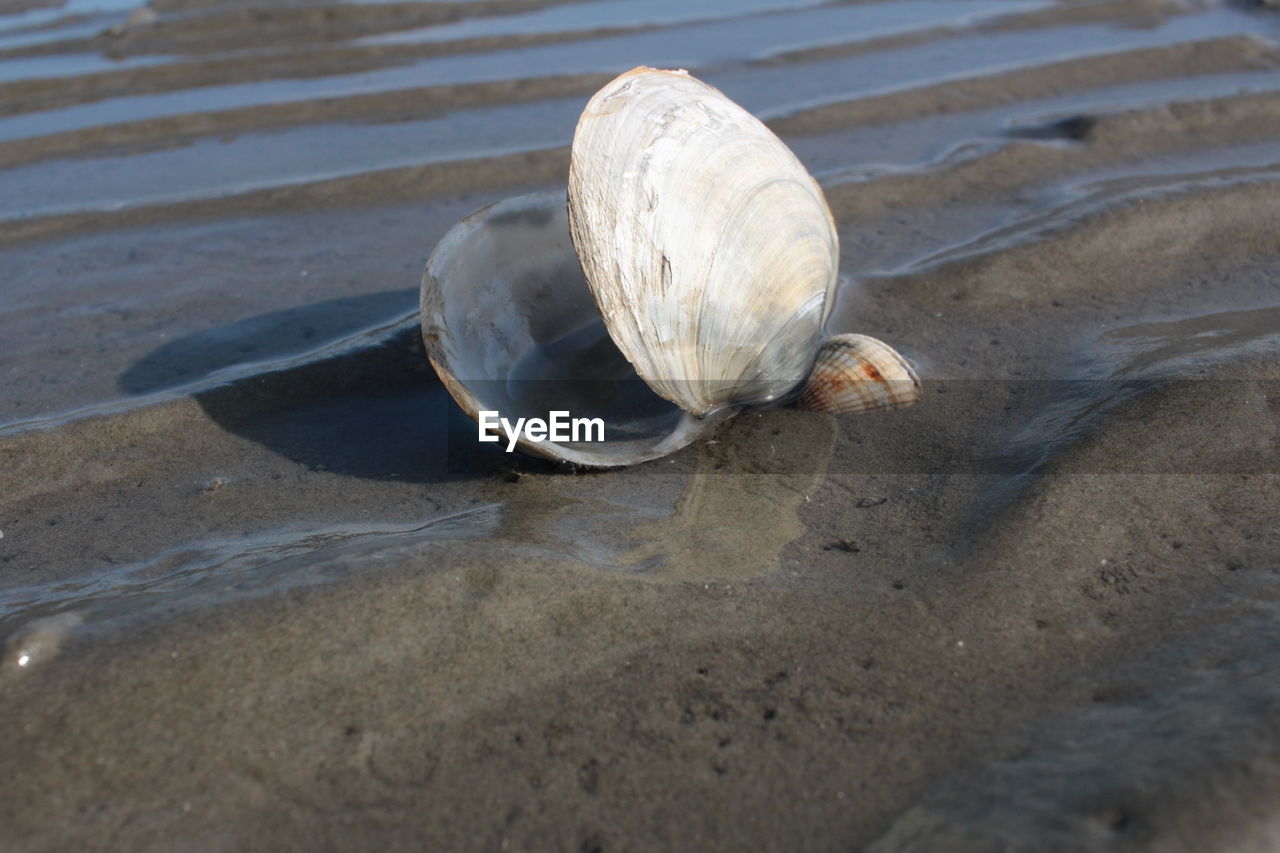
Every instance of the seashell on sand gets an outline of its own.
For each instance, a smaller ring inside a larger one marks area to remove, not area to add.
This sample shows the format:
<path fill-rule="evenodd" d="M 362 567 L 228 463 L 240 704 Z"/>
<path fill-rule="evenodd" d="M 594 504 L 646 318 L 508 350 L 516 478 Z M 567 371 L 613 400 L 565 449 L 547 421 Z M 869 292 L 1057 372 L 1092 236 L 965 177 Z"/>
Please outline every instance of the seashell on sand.
<path fill-rule="evenodd" d="M 862 334 L 843 334 L 831 337 L 823 343 L 812 371 L 797 401 L 797 405 L 805 410 L 844 414 L 905 407 L 917 402 L 920 395 L 920 382 L 910 364 L 895 350 L 877 339 Z"/>
<path fill-rule="evenodd" d="M 579 121 L 573 141 L 569 183 L 569 214 L 572 237 L 586 278 L 614 342 L 653 390 L 693 415 L 780 401 L 804 380 L 813 362 L 835 287 L 839 255 L 835 225 L 821 189 L 793 153 L 764 124 L 713 87 L 683 72 L 641 67 L 617 77 L 591 98 Z"/>
<path fill-rule="evenodd" d="M 465 218 L 442 238 L 428 261 L 420 289 L 423 344 L 443 384 L 465 413 L 491 431 L 497 414 L 512 422 L 570 414 L 603 425 L 604 439 L 547 434 L 546 439 L 515 435 L 505 448 L 592 468 L 629 465 L 667 455 L 703 436 L 741 409 L 797 401 L 804 408 L 846 414 L 907 405 L 917 400 L 920 384 L 909 364 L 886 344 L 862 335 L 840 335 L 823 342 L 836 285 L 839 251 L 835 224 L 821 189 L 792 152 L 769 129 L 722 93 L 685 73 L 641 67 L 620 75 L 591 98 L 580 118 L 573 141 L 568 191 L 520 197 L 496 203 Z"/>

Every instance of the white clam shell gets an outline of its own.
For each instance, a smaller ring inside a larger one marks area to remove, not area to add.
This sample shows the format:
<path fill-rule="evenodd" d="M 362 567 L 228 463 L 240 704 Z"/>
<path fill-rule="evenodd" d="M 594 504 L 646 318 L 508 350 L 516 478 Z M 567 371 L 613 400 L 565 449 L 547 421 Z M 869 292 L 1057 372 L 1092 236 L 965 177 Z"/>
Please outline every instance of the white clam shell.
<path fill-rule="evenodd" d="M 573 241 L 589 285 L 615 344 L 655 392 L 695 415 L 780 400 L 806 378 L 814 363 L 836 282 L 839 252 L 835 225 L 820 188 L 792 152 L 763 124 L 716 89 L 682 72 L 637 68 L 616 78 L 590 100 L 578 123 L 573 143 L 569 184 L 569 216 Z"/>

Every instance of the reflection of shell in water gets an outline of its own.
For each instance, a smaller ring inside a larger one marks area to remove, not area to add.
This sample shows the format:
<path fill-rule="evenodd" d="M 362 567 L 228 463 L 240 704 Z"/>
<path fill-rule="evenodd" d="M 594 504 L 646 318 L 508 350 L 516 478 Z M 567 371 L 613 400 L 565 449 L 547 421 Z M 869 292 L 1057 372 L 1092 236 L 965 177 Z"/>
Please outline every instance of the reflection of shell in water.
<path fill-rule="evenodd" d="M 585 274 L 612 338 L 640 375 L 658 394 L 694 414 L 777 401 L 803 382 L 813 364 L 836 281 L 839 254 L 835 225 L 820 188 L 792 152 L 762 123 L 716 89 L 682 72 L 639 68 L 617 77 L 590 100 L 579 121 L 573 142 L 569 184 L 569 211 L 572 234 Z"/>
<path fill-rule="evenodd" d="M 0 657 L 0 675 L 11 676 L 31 671 L 53 660 L 70 639 L 75 631 L 83 622 L 83 616 L 78 611 L 66 611 L 55 615 L 34 619 L 12 633 L 5 639 L 3 657 Z"/>
<path fill-rule="evenodd" d="M 915 372 L 902 356 L 882 342 L 866 335 L 846 334 L 832 337 L 823 343 L 813 370 L 797 401 L 800 408 L 837 414 L 848 414 L 880 409 L 898 408 L 910 405 L 919 399 L 920 384 Z"/>

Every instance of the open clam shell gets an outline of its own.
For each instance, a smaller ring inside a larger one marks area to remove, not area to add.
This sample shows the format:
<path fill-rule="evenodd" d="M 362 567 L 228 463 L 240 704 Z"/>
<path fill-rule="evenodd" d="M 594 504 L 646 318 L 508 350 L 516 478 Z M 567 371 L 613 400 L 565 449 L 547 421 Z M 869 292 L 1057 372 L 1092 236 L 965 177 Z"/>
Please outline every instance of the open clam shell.
<path fill-rule="evenodd" d="M 428 354 L 441 379 L 465 412 L 481 422 L 534 420 L 602 421 L 605 439 L 597 443 L 566 435 L 537 441 L 516 431 L 518 447 L 531 454 L 596 467 L 628 465 L 670 454 L 742 408 L 777 404 L 796 397 L 803 408 L 841 414 L 910 405 L 920 392 L 912 366 L 889 346 L 866 336 L 845 334 L 821 343 L 836 284 L 839 250 L 834 221 L 821 189 L 792 152 L 765 125 L 719 91 L 683 72 L 640 67 L 617 77 L 592 97 L 578 123 L 572 147 L 568 192 L 513 198 L 480 210 L 451 229 L 430 257 L 422 284 L 422 327 Z"/>
<path fill-rule="evenodd" d="M 611 339 L 585 281 L 569 233 L 564 192 L 515 197 L 483 208 L 455 225 L 438 244 L 427 263 L 421 286 L 421 323 L 428 356 L 448 391 L 467 414 L 478 420 L 482 412 L 496 412 L 513 424 L 519 418 L 548 419 L 552 412 L 565 411 L 573 418 L 602 418 L 605 441 L 533 441 L 521 436 L 517 446 L 534 455 L 592 467 L 624 466 L 664 456 L 690 443 L 731 412 L 698 419 L 649 389 Z M 501 448 L 506 449 L 507 437 L 500 434 Z"/>

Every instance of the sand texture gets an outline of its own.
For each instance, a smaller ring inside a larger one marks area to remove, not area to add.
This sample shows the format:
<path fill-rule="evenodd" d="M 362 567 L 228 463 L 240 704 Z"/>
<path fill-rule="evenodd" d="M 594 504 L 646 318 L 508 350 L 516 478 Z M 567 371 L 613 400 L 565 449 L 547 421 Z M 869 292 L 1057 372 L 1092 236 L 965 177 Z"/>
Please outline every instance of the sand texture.
<path fill-rule="evenodd" d="M 1205 0 L 716 0 L 712 3 L 536 0 L 349 3 L 219 0 L 0 0 L 0 851 L 480 850 L 1265 851 L 1280 849 L 1280 30 L 1275 4 Z M 918 366 L 925 398 L 909 410 L 841 418 L 784 409 L 745 413 L 667 459 L 607 473 L 576 471 L 482 445 L 427 363 L 417 327 L 418 281 L 434 245 L 459 218 L 496 199 L 565 187 L 573 125 L 592 91 L 637 64 L 688 68 L 767 121 L 820 181 L 840 227 L 842 288 L 829 326 L 889 340 Z"/>

